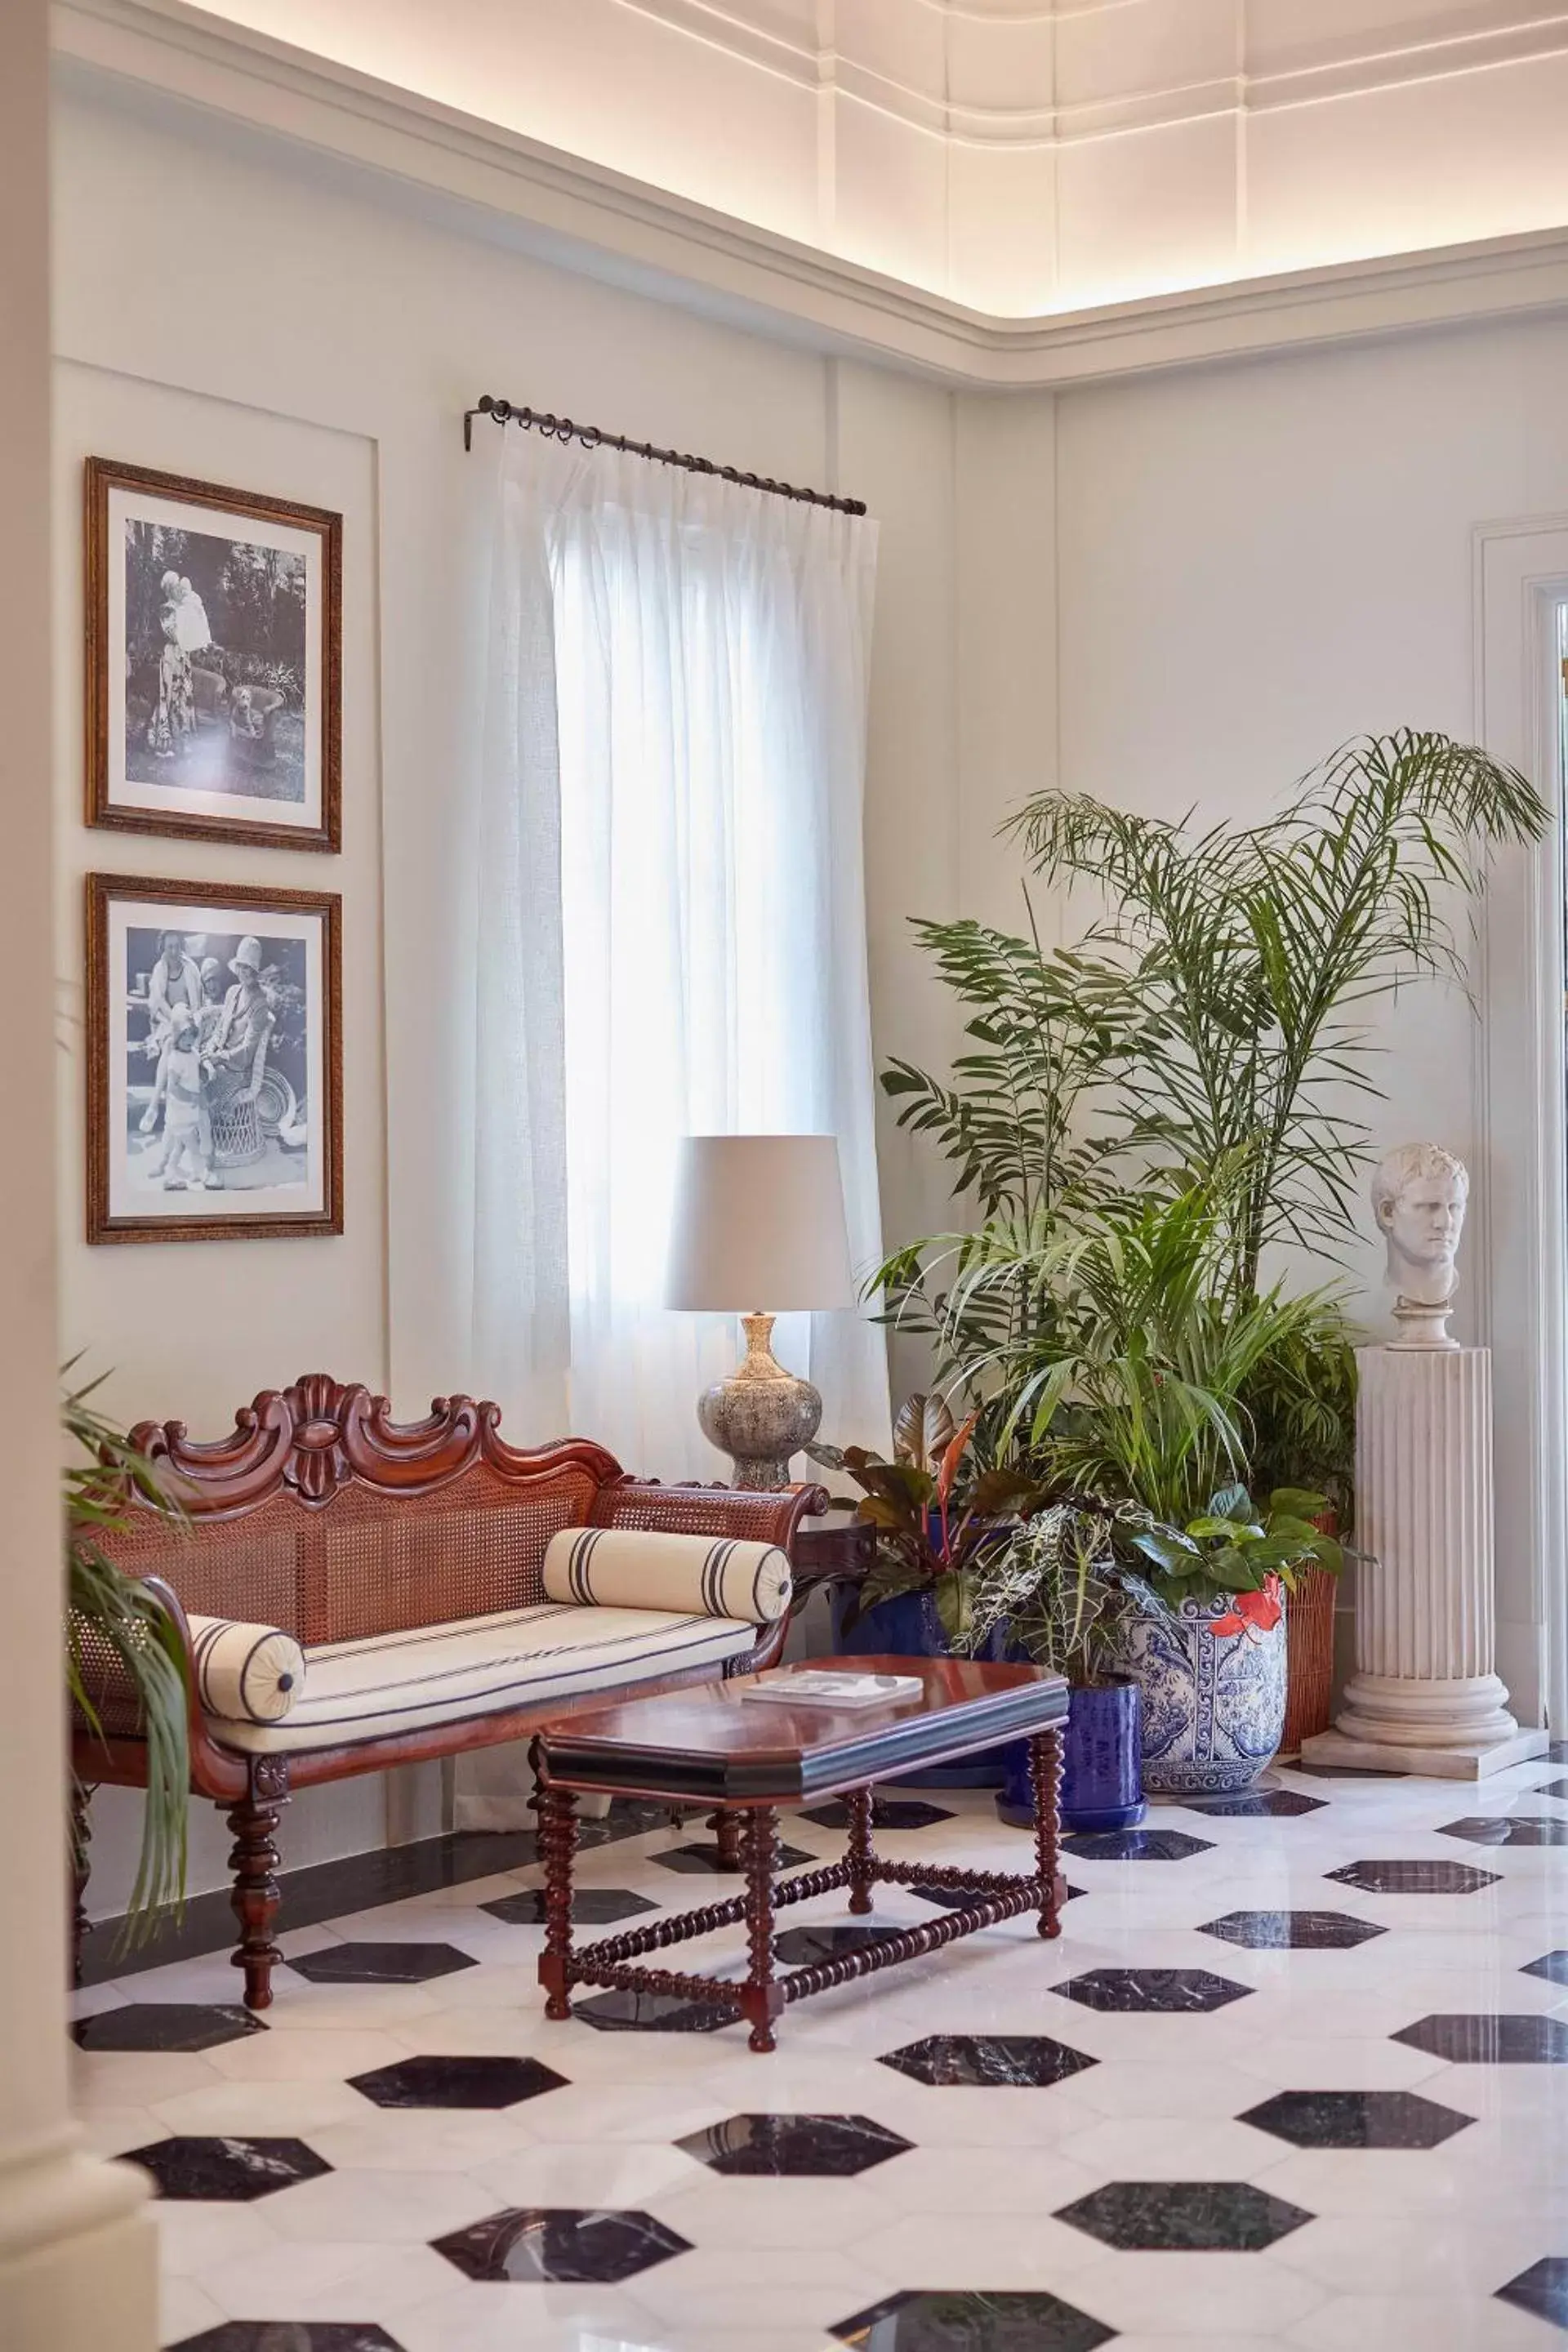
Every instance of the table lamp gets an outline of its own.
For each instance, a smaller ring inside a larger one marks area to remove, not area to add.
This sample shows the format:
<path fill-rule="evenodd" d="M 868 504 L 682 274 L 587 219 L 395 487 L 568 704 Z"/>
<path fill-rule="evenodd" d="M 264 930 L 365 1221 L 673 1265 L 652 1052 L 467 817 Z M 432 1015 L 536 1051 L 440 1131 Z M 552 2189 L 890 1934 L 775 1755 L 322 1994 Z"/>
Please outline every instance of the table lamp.
<path fill-rule="evenodd" d="M 736 1373 L 708 1389 L 698 1402 L 698 1419 L 706 1437 L 732 1458 L 732 1483 L 740 1488 L 769 1491 L 789 1485 L 789 1460 L 816 1433 L 823 1405 L 816 1388 L 781 1367 L 772 1353 L 771 1334 L 777 1311 L 844 1309 L 855 1304 L 836 1138 L 825 1135 L 689 1136 L 680 1144 L 666 1305 L 675 1309 L 742 1313 L 748 1353 Z"/>

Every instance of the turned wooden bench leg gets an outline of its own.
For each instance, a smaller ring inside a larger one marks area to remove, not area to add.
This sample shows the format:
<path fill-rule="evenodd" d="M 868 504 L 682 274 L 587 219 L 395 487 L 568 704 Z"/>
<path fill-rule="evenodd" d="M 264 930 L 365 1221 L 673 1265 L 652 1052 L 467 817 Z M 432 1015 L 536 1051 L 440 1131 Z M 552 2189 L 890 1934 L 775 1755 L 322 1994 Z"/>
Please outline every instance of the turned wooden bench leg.
<path fill-rule="evenodd" d="M 573 1867 L 576 1841 L 575 1796 L 572 1790 L 553 1787 L 541 1779 L 538 1793 L 541 1845 L 545 1871 L 546 1945 L 539 1962 L 539 1978 L 546 1992 L 546 2017 L 558 2021 L 571 2018 L 569 1969 L 572 1943 Z"/>
<path fill-rule="evenodd" d="M 742 1838 L 747 1882 L 747 1927 L 750 1958 L 748 1979 L 741 1994 L 741 2009 L 751 2025 L 750 2050 L 758 2053 L 771 2053 L 776 2047 L 773 2023 L 784 2007 L 784 1997 L 775 1981 L 773 1940 L 774 1918 L 773 1885 L 778 1861 L 777 1816 L 772 1807 L 747 1811 L 743 1816 Z"/>
<path fill-rule="evenodd" d="M 1060 1910 L 1066 1889 L 1059 1869 L 1060 1807 L 1062 1775 L 1062 1734 L 1057 1729 L 1035 1736 L 1030 1742 L 1029 1774 L 1035 1813 L 1037 1867 L 1041 1886 L 1037 1934 L 1051 1939 L 1061 1934 Z"/>
<path fill-rule="evenodd" d="M 90 1801 L 94 1789 L 73 1776 L 71 1818 L 73 1906 L 71 1924 L 72 1982 L 79 1987 L 84 1940 L 90 1928 L 84 1903 L 90 1874 Z"/>
<path fill-rule="evenodd" d="M 240 1941 L 231 1958 L 244 1972 L 244 2003 L 254 2012 L 271 2004 L 271 1971 L 280 1955 L 271 1938 L 271 1927 L 281 1897 L 275 1873 L 279 1856 L 274 1839 L 282 1808 L 289 1801 L 289 1768 L 286 1757 L 261 1755 L 249 1759 L 247 1795 L 227 1812 L 227 1824 L 236 1840 L 228 1864 L 236 1878 L 230 1899 L 240 1928 Z"/>
<path fill-rule="evenodd" d="M 866 1915 L 873 1911 L 872 1885 L 875 1859 L 872 1838 L 873 1800 L 870 1787 L 849 1790 L 845 1799 L 847 1820 L 847 1856 L 852 1875 L 848 1908 L 852 1915 Z"/>

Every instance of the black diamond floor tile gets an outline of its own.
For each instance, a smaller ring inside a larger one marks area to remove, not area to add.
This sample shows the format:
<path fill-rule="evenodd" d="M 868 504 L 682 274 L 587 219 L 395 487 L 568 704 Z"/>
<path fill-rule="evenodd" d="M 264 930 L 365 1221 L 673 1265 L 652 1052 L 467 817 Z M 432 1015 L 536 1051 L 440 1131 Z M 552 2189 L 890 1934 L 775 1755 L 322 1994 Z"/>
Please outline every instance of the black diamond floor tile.
<path fill-rule="evenodd" d="M 1246 1997 L 1253 1989 L 1200 1969 L 1138 1969 L 1105 1967 L 1093 1969 L 1054 1985 L 1052 1990 L 1061 1996 L 1096 2011 L 1178 2013 L 1210 2012 Z"/>
<path fill-rule="evenodd" d="M 570 1916 L 574 1925 L 607 1925 L 633 1916 L 653 1912 L 659 1906 L 650 1900 L 626 1888 L 574 1888 Z M 543 1889 L 530 1889 L 479 1906 L 485 1913 L 509 1925 L 544 1926 L 546 1896 Z"/>
<path fill-rule="evenodd" d="M 1371 1768 L 1357 1768 L 1296 1761 L 1286 1768 L 1295 1774 L 1322 1780 L 1388 1780 L 1409 1777 L 1394 1771 Z"/>
<path fill-rule="evenodd" d="M 1538 1847 L 1568 1845 L 1568 1819 L 1522 1815 L 1468 1816 L 1442 1826 L 1439 1833 L 1487 1847 Z"/>
<path fill-rule="evenodd" d="M 1328 1801 L 1313 1798 L 1303 1792 L 1282 1788 L 1242 1792 L 1211 1798 L 1187 1798 L 1181 1800 L 1182 1809 L 1205 1815 L 1221 1817 L 1296 1817 L 1324 1809 Z"/>
<path fill-rule="evenodd" d="M 1047 2036 L 954 2034 L 930 2036 L 884 2054 L 879 2063 L 931 2086 L 1049 2087 L 1099 2063 L 1093 2057 Z"/>
<path fill-rule="evenodd" d="M 1495 2292 L 1499 2297 L 1562 2329 L 1568 2330 L 1568 2256 L 1544 2256 Z"/>
<path fill-rule="evenodd" d="M 573 2001 L 573 2017 L 603 2032 L 712 2032 L 738 2021 L 741 2011 L 722 2004 L 687 2000 L 679 1995 L 616 1989 Z"/>
<path fill-rule="evenodd" d="M 1568 1949 L 1559 1949 L 1548 1953 L 1532 1962 L 1525 1965 L 1521 1971 L 1557 1984 L 1568 1985 Z"/>
<path fill-rule="evenodd" d="M 1198 1931 L 1242 1948 L 1262 1949 L 1309 1948 L 1351 1948 L 1387 1932 L 1385 1927 L 1336 1912 L 1304 1910 L 1297 1911 L 1243 1911 L 1227 1914 L 1200 1927 Z"/>
<path fill-rule="evenodd" d="M 864 2116 L 766 2114 L 738 2115 L 676 2141 L 677 2147 L 714 2171 L 726 2176 L 846 2177 L 858 2174 L 908 2150 L 913 2143 Z"/>
<path fill-rule="evenodd" d="M 909 1885 L 906 1892 L 933 1905 L 951 1909 L 962 1908 L 973 1902 L 975 1897 L 973 1893 L 930 1885 L 924 1882 Z M 1069 1885 L 1065 1889 L 1064 1901 L 1069 1901 L 1084 1895 L 1087 1890 Z"/>
<path fill-rule="evenodd" d="M 1142 1829 L 1109 1832 L 1093 1832 L 1069 1835 L 1062 1841 L 1064 1849 L 1081 1859 L 1099 1861 L 1125 1860 L 1181 1860 L 1213 1848 L 1213 1842 L 1198 1839 L 1181 1832 L 1163 1829 Z"/>
<path fill-rule="evenodd" d="M 873 1926 L 866 1923 L 825 1923 L 790 1928 L 774 1937 L 773 1948 L 777 1959 L 788 1967 L 807 1965 L 865 1949 L 888 1939 L 900 1931 L 893 1925 Z"/>
<path fill-rule="evenodd" d="M 317 1984 L 424 1983 L 479 1965 L 471 1956 L 448 1944 L 434 1942 L 365 1942 L 345 1941 L 290 1959 L 286 1964 L 298 1974 Z"/>
<path fill-rule="evenodd" d="M 566 2079 L 535 2058 L 524 2055 L 415 2055 L 348 2079 L 349 2084 L 379 2107 L 416 2108 L 505 2109 L 566 2085 Z"/>
<path fill-rule="evenodd" d="M 648 1859 L 661 1867 L 681 1873 L 739 1875 L 741 1870 L 721 1861 L 717 1841 L 692 1843 L 652 1854 Z M 781 1843 L 777 1850 L 777 1867 L 787 1868 L 818 1859 L 807 1852 Z"/>
<path fill-rule="evenodd" d="M 1350 1864 L 1325 1874 L 1331 1881 L 1377 1894 L 1471 1894 L 1499 1882 L 1499 1874 L 1460 1863 L 1443 1860 L 1394 1860 L 1373 1859 Z"/>
<path fill-rule="evenodd" d="M 174 2137 L 128 2153 L 124 2159 L 152 2173 L 160 2196 L 168 2200 L 250 2201 L 329 2172 L 333 2168 L 301 2140 L 290 2137 Z"/>
<path fill-rule="evenodd" d="M 955 1818 L 950 1811 L 922 1800 L 884 1796 L 879 1791 L 873 1794 L 872 1811 L 873 1828 L 892 1831 L 910 1831 Z M 802 1812 L 801 1818 L 825 1828 L 842 1830 L 848 1826 L 848 1815 L 845 1801 L 837 1798 Z"/>
<path fill-rule="evenodd" d="M 1299 2147 L 1342 2149 L 1370 2148 L 1426 2149 L 1436 2147 L 1468 2126 L 1474 2118 L 1408 2091 L 1282 2091 L 1237 2118 Z"/>
<path fill-rule="evenodd" d="M 1056 2217 L 1122 2251 L 1259 2251 L 1313 2219 L 1312 2214 L 1247 2182 L 1110 2182 L 1058 2210 Z"/>
<path fill-rule="evenodd" d="M 617 2284 L 689 2249 L 689 2242 L 645 2211 L 561 2209 L 508 2209 L 432 2242 L 433 2247 L 469 2278 L 479 2281 Z"/>
<path fill-rule="evenodd" d="M 71 2027 L 72 2037 L 81 2048 L 93 2051 L 197 2053 L 266 2030 L 261 2021 L 241 2007 L 133 2002 L 92 2015 Z"/>
<path fill-rule="evenodd" d="M 1396 2032 L 1392 2039 L 1456 2063 L 1523 2063 L 1568 2064 L 1568 2021 L 1534 2014 L 1485 2014 L 1454 2013 L 1430 2015 Z"/>
<path fill-rule="evenodd" d="M 172 2347 L 170 2352 L 403 2352 L 398 2341 L 374 2323 L 273 2321 L 227 2321 Z"/>
<path fill-rule="evenodd" d="M 1093 2352 L 1111 2340 L 1116 2331 L 1048 2293 L 909 2289 L 837 2324 L 829 2332 L 853 2352 Z"/>

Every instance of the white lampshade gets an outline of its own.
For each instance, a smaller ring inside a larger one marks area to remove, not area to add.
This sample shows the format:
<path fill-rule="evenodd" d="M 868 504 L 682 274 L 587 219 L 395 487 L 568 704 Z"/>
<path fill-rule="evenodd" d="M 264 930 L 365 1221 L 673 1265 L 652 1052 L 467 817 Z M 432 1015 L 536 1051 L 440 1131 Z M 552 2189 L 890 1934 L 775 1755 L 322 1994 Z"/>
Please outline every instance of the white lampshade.
<path fill-rule="evenodd" d="M 727 1312 L 816 1310 L 848 1307 L 856 1303 L 836 1140 L 826 1135 L 688 1136 L 679 1147 L 676 1202 L 665 1304 L 673 1308 Z"/>

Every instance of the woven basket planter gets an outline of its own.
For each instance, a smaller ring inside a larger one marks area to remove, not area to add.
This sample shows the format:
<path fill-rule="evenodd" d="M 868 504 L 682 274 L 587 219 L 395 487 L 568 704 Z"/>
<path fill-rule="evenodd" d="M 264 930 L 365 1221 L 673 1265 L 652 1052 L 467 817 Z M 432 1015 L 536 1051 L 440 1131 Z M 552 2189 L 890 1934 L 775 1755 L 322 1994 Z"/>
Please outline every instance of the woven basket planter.
<path fill-rule="evenodd" d="M 1334 1622 L 1338 1579 L 1328 1570 L 1315 1565 L 1303 1573 L 1298 1590 L 1287 1597 L 1288 1645 L 1286 1716 L 1279 1752 L 1283 1757 L 1299 1754 L 1303 1740 L 1331 1727 L 1334 1653 Z"/>

